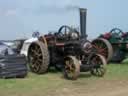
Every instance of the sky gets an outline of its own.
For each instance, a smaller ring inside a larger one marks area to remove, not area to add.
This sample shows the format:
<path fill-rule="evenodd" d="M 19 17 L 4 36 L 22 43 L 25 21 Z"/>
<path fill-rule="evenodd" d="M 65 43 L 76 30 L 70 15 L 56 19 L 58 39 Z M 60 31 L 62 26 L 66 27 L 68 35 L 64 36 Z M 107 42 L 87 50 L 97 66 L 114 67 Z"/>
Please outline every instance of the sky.
<path fill-rule="evenodd" d="M 127 13 L 128 8 L 127 3 L 128 5 L 128 0 L 0 0 L 0 39 L 3 40 L 10 40 L 22 38 L 26 37 L 30 38 L 32 34 L 34 31 L 38 31 L 43 34 L 47 34 L 49 32 L 54 31 L 58 31 L 59 27 L 63 25 L 67 25 L 77 27 L 79 27 L 79 12 L 78 8 L 80 7 L 83 8 L 87 8 L 87 30 L 88 38 L 96 38 L 99 34 L 107 32 L 109 32 L 112 28 L 117 27 L 121 29 L 125 32 L 127 32 L 128 30 L 128 11 Z"/>

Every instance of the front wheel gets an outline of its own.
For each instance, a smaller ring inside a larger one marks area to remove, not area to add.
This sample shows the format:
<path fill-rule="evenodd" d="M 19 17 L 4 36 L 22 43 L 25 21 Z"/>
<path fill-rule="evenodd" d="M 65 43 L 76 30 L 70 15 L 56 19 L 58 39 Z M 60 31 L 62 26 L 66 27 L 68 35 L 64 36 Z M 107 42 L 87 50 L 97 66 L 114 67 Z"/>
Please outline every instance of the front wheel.
<path fill-rule="evenodd" d="M 78 77 L 80 73 L 80 67 L 79 60 L 74 56 L 68 56 L 63 60 L 65 60 L 64 63 L 65 63 L 64 66 L 64 77 L 67 79 L 72 80 L 76 80 Z"/>
<path fill-rule="evenodd" d="M 106 72 L 106 65 L 107 63 L 105 59 L 102 55 L 98 54 L 94 54 L 96 55 L 92 56 L 91 60 L 91 64 L 95 65 L 94 66 L 91 71 L 91 74 L 99 77 L 103 77 Z"/>

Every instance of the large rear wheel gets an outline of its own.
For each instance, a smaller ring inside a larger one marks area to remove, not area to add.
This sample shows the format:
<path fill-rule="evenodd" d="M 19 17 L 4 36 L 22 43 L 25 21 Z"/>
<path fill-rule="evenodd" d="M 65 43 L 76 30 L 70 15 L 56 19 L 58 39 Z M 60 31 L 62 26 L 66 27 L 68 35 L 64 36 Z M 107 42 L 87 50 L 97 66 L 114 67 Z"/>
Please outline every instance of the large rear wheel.
<path fill-rule="evenodd" d="M 39 74 L 43 74 L 43 73 L 47 72 L 49 65 L 49 55 L 47 47 L 41 42 L 39 41 L 35 42 L 33 42 L 30 46 L 28 52 L 28 58 L 29 66 L 32 72 Z"/>
<path fill-rule="evenodd" d="M 94 47 L 95 48 L 97 53 L 102 55 L 103 56 L 108 60 L 106 61 L 110 61 L 112 58 L 113 54 L 113 50 L 112 46 L 109 41 L 103 38 L 99 38 L 92 41 L 93 48 Z"/>

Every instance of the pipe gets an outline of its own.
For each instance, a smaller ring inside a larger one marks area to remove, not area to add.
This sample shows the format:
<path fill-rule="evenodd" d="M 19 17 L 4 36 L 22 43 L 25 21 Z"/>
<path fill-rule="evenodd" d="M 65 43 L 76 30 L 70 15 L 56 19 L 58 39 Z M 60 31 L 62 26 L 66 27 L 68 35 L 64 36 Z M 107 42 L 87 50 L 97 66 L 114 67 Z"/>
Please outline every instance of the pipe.
<path fill-rule="evenodd" d="M 80 14 L 80 26 L 81 38 L 87 39 L 85 38 L 87 38 L 86 29 L 86 21 L 87 13 L 87 9 L 83 8 L 79 8 Z"/>

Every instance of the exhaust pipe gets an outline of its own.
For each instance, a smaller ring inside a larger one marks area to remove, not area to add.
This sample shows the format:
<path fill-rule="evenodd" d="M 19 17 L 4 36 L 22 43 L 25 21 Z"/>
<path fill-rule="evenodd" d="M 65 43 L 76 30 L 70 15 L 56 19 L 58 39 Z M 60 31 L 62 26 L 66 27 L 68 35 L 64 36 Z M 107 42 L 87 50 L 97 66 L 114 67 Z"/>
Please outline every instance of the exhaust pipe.
<path fill-rule="evenodd" d="M 81 38 L 87 39 L 86 28 L 86 21 L 87 13 L 87 9 L 83 8 L 79 8 L 80 14 L 80 26 Z"/>

